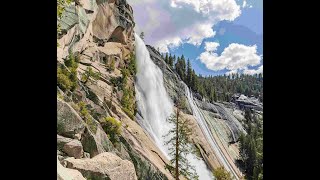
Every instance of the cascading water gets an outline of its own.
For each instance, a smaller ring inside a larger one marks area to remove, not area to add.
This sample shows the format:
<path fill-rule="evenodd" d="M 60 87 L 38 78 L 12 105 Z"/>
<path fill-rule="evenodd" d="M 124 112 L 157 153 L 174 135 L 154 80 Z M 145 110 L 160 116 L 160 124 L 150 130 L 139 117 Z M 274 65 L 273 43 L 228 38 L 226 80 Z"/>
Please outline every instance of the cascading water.
<path fill-rule="evenodd" d="M 166 119 L 173 113 L 173 105 L 172 101 L 168 95 L 164 86 L 163 77 L 162 72 L 158 66 L 156 66 L 150 58 L 150 54 L 141 38 L 135 33 L 135 40 L 136 56 L 137 64 L 136 87 L 136 94 L 138 109 L 142 117 L 136 117 L 139 123 L 152 137 L 161 151 L 162 151 L 167 158 L 170 159 L 168 155 L 168 147 L 164 145 L 164 140 L 163 136 L 166 135 L 172 126 Z M 200 180 L 209 180 L 213 178 L 204 161 L 197 159 L 195 155 L 189 154 L 187 158 L 191 165 L 194 166 L 198 175 Z"/>
<path fill-rule="evenodd" d="M 205 120 L 205 118 L 196 104 L 193 99 L 193 96 L 189 89 L 185 83 L 183 83 L 185 87 L 185 90 L 187 94 L 187 98 L 193 112 L 193 115 L 196 119 L 201 129 L 215 153 L 215 154 L 219 160 L 226 169 L 228 171 L 232 173 L 236 179 L 239 179 L 237 175 L 220 149 L 212 135 L 208 126 Z"/>

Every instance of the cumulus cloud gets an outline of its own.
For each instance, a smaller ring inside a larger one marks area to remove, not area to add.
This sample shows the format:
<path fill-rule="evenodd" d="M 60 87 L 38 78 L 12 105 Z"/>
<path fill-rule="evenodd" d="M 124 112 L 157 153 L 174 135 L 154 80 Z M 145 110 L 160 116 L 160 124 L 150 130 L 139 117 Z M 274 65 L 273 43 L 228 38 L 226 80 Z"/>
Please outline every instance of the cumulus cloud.
<path fill-rule="evenodd" d="M 159 48 L 163 52 L 167 52 L 169 47 L 173 48 L 182 44 L 180 43 L 189 43 L 197 46 L 201 44 L 204 38 L 214 37 L 216 33 L 212 27 L 221 20 L 234 21 L 241 13 L 240 5 L 237 5 L 236 0 L 160 0 L 126 0 L 132 5 L 134 12 L 134 16 L 136 23 L 136 32 L 139 34 L 142 30 L 145 34 L 145 42 Z M 145 15 L 151 13 L 152 14 L 147 16 Z"/>
<path fill-rule="evenodd" d="M 249 74 L 250 75 L 263 73 L 263 65 L 261 65 L 258 69 L 254 70 L 256 69 L 247 69 L 247 68 L 242 72 L 245 74 Z"/>
<path fill-rule="evenodd" d="M 208 51 L 216 51 L 218 46 L 221 45 L 219 43 L 215 42 L 205 42 L 205 50 Z"/>
<path fill-rule="evenodd" d="M 201 53 L 199 57 L 198 58 L 201 62 L 205 64 L 207 68 L 215 71 L 227 69 L 227 70 L 235 72 L 235 70 L 244 70 L 249 66 L 255 66 L 260 64 L 262 57 L 262 56 L 257 54 L 257 46 L 255 45 L 251 46 L 247 46 L 242 44 L 233 43 L 226 47 L 221 54 L 222 55 L 219 55 L 215 52 L 218 46 L 212 42 L 207 42 L 205 45 L 205 52 Z"/>

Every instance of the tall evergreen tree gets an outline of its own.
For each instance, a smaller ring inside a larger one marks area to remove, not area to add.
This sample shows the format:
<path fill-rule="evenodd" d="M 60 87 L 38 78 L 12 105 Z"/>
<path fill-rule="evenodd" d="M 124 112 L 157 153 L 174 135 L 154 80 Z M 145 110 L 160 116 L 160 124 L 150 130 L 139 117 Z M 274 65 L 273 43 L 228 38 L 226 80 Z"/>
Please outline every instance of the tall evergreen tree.
<path fill-rule="evenodd" d="M 168 63 L 171 69 L 173 69 L 173 57 L 171 55 L 170 53 L 169 60 L 168 62 L 170 63 Z"/>
<path fill-rule="evenodd" d="M 192 68 L 190 62 L 190 61 L 188 58 L 187 65 L 187 71 L 186 82 L 189 87 L 191 86 L 192 82 Z"/>
<path fill-rule="evenodd" d="M 166 53 L 165 59 L 164 59 L 167 64 L 169 64 L 169 60 L 168 53 Z"/>
<path fill-rule="evenodd" d="M 173 124 L 173 127 L 168 133 L 165 137 L 166 137 L 170 139 L 164 143 L 169 146 L 169 155 L 173 158 L 169 161 L 174 165 L 173 167 L 174 171 L 172 173 L 176 180 L 179 180 L 179 176 L 180 174 L 187 178 L 188 179 L 198 179 L 198 176 L 193 166 L 192 167 L 186 158 L 186 155 L 192 152 L 192 149 L 188 141 L 188 137 L 191 135 L 192 131 L 189 127 L 191 122 L 187 119 L 182 119 L 180 116 L 180 107 L 181 103 L 178 102 L 177 109 L 176 111 L 168 120 L 169 123 Z"/>

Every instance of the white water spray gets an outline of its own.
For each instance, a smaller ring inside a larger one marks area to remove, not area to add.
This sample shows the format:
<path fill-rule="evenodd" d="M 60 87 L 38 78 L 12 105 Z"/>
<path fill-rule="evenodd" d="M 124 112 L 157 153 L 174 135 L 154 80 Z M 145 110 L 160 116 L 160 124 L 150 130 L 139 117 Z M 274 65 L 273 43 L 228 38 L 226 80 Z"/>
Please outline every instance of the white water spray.
<path fill-rule="evenodd" d="M 138 108 L 143 118 L 137 118 L 139 123 L 152 137 L 161 151 L 163 152 L 168 159 L 171 159 L 168 155 L 168 148 L 164 144 L 164 140 L 163 136 L 172 128 L 172 125 L 165 120 L 170 116 L 173 111 L 173 105 L 172 101 L 168 95 L 164 86 L 163 77 L 162 72 L 158 66 L 156 66 L 150 58 L 150 54 L 141 38 L 135 33 L 135 43 L 136 53 L 137 67 L 136 94 Z M 207 168 L 206 164 L 201 160 L 197 159 L 195 155 L 189 154 L 187 158 L 191 165 L 194 166 L 198 175 L 200 180 L 210 180 L 213 178 L 211 172 Z"/>

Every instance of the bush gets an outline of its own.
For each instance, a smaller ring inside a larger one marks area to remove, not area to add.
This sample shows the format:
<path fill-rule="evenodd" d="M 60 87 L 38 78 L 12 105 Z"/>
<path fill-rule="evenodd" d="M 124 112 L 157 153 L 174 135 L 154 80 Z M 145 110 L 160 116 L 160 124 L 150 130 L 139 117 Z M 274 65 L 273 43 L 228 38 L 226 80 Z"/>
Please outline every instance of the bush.
<path fill-rule="evenodd" d="M 218 168 L 213 171 L 213 175 L 214 175 L 216 180 L 232 180 L 231 175 L 229 172 L 224 169 L 224 167 L 220 167 Z"/>
<path fill-rule="evenodd" d="M 69 73 L 62 69 L 63 68 L 58 67 L 57 74 L 57 84 L 61 90 L 65 91 L 67 90 L 71 90 L 71 89 L 73 85 L 73 84 L 69 78 Z"/>
<path fill-rule="evenodd" d="M 89 113 L 86 107 L 86 104 L 85 103 L 81 101 L 81 102 L 78 103 L 79 108 L 80 112 L 80 115 L 83 117 L 81 118 L 86 118 L 87 117 Z"/>
<path fill-rule="evenodd" d="M 132 89 L 123 89 L 123 95 L 121 100 L 121 104 L 123 108 L 122 108 L 127 115 L 132 119 L 134 119 L 135 109 L 135 104 L 134 93 Z"/>
<path fill-rule="evenodd" d="M 135 55 L 132 53 L 130 56 L 130 60 L 129 67 L 128 68 L 131 75 L 136 75 L 137 71 L 136 62 Z"/>
<path fill-rule="evenodd" d="M 95 123 L 93 118 L 90 115 L 85 103 L 81 101 L 81 102 L 78 103 L 78 107 L 79 107 L 80 114 L 85 121 L 88 126 L 89 126 L 90 130 L 94 132 L 95 134 L 97 129 L 97 124 Z"/>
<path fill-rule="evenodd" d="M 135 116 L 134 115 L 132 112 L 133 111 L 131 111 L 126 108 L 122 108 L 123 111 L 133 120 Z"/>
<path fill-rule="evenodd" d="M 102 123 L 102 126 L 105 132 L 106 132 L 110 139 L 112 143 L 116 142 L 116 137 L 120 135 L 121 131 L 120 131 L 121 129 L 120 128 L 122 123 L 119 121 L 118 121 L 112 117 L 106 117 L 104 118 L 105 122 Z"/>
<path fill-rule="evenodd" d="M 99 79 L 101 74 L 98 72 L 94 72 L 91 67 L 87 67 L 86 71 L 82 74 L 81 81 L 83 81 L 85 84 L 90 78 L 90 77 L 94 79 L 94 80 L 98 80 Z"/>
<path fill-rule="evenodd" d="M 58 67 L 57 72 L 57 85 L 64 91 L 69 90 L 74 91 L 76 88 L 78 84 L 77 73 L 78 63 L 77 59 L 79 58 L 71 54 L 70 54 L 68 58 L 64 61 L 65 65 L 66 66 L 61 65 Z"/>

